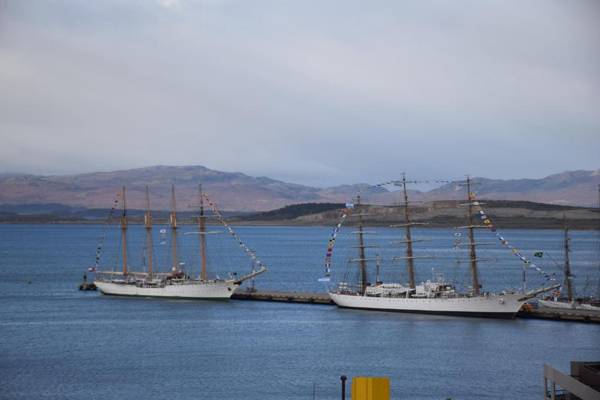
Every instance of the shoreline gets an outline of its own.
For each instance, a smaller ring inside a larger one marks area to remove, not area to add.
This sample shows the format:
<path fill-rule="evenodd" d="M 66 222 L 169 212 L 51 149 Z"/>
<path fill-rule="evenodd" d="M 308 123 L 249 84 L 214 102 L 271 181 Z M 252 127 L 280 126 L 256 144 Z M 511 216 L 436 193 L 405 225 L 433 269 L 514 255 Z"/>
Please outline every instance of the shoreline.
<path fill-rule="evenodd" d="M 283 220 L 271 221 L 257 221 L 229 220 L 228 223 L 235 226 L 264 227 L 315 227 L 332 228 L 337 223 L 311 223 L 304 221 Z M 524 229 L 543 230 L 564 229 L 564 224 L 562 220 L 540 221 L 535 218 L 496 224 L 501 229 Z M 0 225 L 107 225 L 106 221 L 74 220 L 55 220 L 51 221 L 37 220 L 19 220 L 17 221 L 0 221 Z M 588 231 L 600 230 L 598 221 L 582 220 L 570 220 L 567 224 L 569 229 L 573 230 Z M 423 221 L 427 224 L 419 227 L 421 229 L 437 229 L 442 228 L 453 229 L 460 225 L 460 223 L 449 223 L 431 222 Z M 391 221 L 388 223 L 368 223 L 367 226 L 376 227 L 388 227 L 397 221 Z M 198 224 L 195 222 L 179 222 L 179 226 L 193 226 Z M 129 225 L 142 226 L 144 222 L 138 221 L 129 221 Z M 155 225 L 168 225 L 168 221 L 160 221 L 154 220 Z M 356 226 L 356 224 L 348 223 L 344 226 Z M 111 223 L 108 225 L 118 225 L 118 223 Z M 210 226 L 217 226 L 217 224 L 207 224 Z"/>
<path fill-rule="evenodd" d="M 565 206 L 524 201 L 492 200 L 483 200 L 487 213 L 497 228 L 510 229 L 562 229 L 566 226 L 571 229 L 586 230 L 600 230 L 600 209 L 596 208 Z M 338 224 L 345 205 L 340 203 L 300 203 L 269 211 L 261 212 L 223 211 L 225 219 L 232 225 L 245 226 L 290 226 L 323 227 L 332 228 Z M 118 223 L 120 211 L 112 209 L 77 209 L 67 206 L 34 205 L 6 208 L 4 212 L 0 211 L 0 224 L 104 225 Z M 467 224 L 467 219 L 459 201 L 445 200 L 411 206 L 411 221 L 425 228 L 447 228 L 452 229 Z M 372 205 L 364 204 L 368 217 L 363 218 L 364 225 L 374 227 L 386 227 L 405 224 L 403 207 L 396 205 Z M 197 225 L 197 211 L 186 211 L 178 212 L 178 222 L 182 225 Z M 152 210 L 154 222 L 158 225 L 168 225 L 169 213 L 166 209 Z M 143 224 L 144 210 L 128 209 L 128 222 L 133 225 Z M 357 220 L 349 217 L 345 222 L 344 226 L 356 226 Z M 214 217 L 209 216 L 207 224 L 217 223 Z"/>

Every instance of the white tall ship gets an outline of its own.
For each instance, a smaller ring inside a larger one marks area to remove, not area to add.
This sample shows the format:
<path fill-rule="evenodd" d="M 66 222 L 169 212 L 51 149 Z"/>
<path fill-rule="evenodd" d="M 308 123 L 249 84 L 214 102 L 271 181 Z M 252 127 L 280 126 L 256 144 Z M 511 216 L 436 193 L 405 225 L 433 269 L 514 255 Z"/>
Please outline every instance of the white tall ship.
<path fill-rule="evenodd" d="M 146 251 L 147 267 L 146 271 L 131 271 L 128 266 L 127 239 L 128 221 L 127 216 L 126 191 L 123 186 L 121 198 L 122 206 L 122 212 L 120 220 L 121 232 L 121 251 L 122 267 L 120 271 L 102 271 L 96 272 L 94 283 L 101 292 L 106 295 L 141 297 L 228 300 L 243 281 L 250 279 L 266 271 L 266 267 L 262 264 L 251 250 L 247 248 L 232 229 L 228 226 L 215 206 L 210 202 L 214 213 L 241 245 L 246 252 L 253 260 L 253 268 L 249 274 L 239 277 L 233 277 L 229 279 L 209 279 L 207 273 L 206 240 L 206 218 L 204 210 L 204 200 L 206 196 L 202 191 L 200 185 L 200 205 L 199 226 L 200 257 L 201 271 L 199 277 L 192 277 L 183 270 L 179 262 L 177 243 L 177 235 L 178 227 L 174 187 L 172 187 L 172 204 L 170 216 L 170 223 L 172 242 L 171 267 L 169 272 L 154 272 L 152 232 L 153 227 L 148 188 L 146 186 L 146 211 L 144 217 L 144 221 L 146 232 Z"/>
<path fill-rule="evenodd" d="M 343 281 L 328 293 L 337 306 L 347 308 L 388 311 L 481 317 L 513 318 L 525 302 L 540 293 L 554 289 L 557 285 L 527 292 L 484 293 L 479 282 L 477 265 L 476 244 L 474 238 L 474 229 L 481 226 L 475 226 L 472 218 L 475 199 L 471 196 L 470 179 L 465 180 L 469 195 L 467 204 L 469 212 L 469 225 L 465 227 L 468 231 L 472 288 L 469 293 L 459 293 L 454 285 L 440 277 L 417 284 L 415 278 L 414 259 L 419 258 L 413 255 L 411 227 L 418 224 L 410 221 L 406 183 L 404 174 L 402 180 L 393 183 L 403 188 L 404 202 L 405 224 L 399 226 L 405 227 L 405 239 L 401 241 L 406 245 L 406 257 L 394 257 L 394 260 L 405 259 L 407 264 L 408 284 L 379 282 L 378 272 L 374 284 L 369 284 L 368 273 L 368 262 L 375 261 L 379 272 L 380 257 L 368 258 L 365 249 L 373 246 L 365 246 L 363 220 L 360 208 L 360 197 L 357 198 L 358 228 L 355 233 L 358 237 L 358 258 L 349 260 L 359 265 L 359 281 L 357 286 Z M 335 230 L 326 257 L 326 275 L 329 271 L 331 253 L 337 232 Z"/>

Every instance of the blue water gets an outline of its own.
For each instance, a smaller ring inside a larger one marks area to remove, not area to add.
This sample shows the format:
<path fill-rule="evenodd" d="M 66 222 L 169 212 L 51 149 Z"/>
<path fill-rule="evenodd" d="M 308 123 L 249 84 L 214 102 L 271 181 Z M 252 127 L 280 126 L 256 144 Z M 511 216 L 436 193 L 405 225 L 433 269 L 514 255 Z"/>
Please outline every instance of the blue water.
<path fill-rule="evenodd" d="M 512 321 L 426 316 L 344 310 L 326 306 L 239 301 L 203 302 L 112 298 L 76 290 L 84 269 L 93 264 L 97 244 L 104 228 L 97 226 L 0 225 L 0 398 L 5 399 L 272 399 L 312 399 L 314 385 L 317 399 L 339 399 L 339 375 L 383 375 L 391 377 L 393 398 L 430 399 L 539 398 L 542 390 L 542 367 L 545 362 L 568 372 L 570 360 L 600 360 L 600 325 L 517 319 Z M 317 227 L 239 227 L 238 232 L 271 269 L 256 281 L 258 289 L 325 291 L 317 280 L 322 274 L 322 260 L 330 229 Z M 461 284 L 468 283 L 468 264 L 461 260 L 465 252 L 451 249 L 455 231 L 447 229 L 416 230 L 415 237 L 432 239 L 418 244 L 417 252 L 437 255 L 435 259 L 418 260 L 418 279 L 429 279 L 432 268 Z M 521 286 L 521 263 L 500 246 L 486 246 L 481 255 L 491 260 L 481 265 L 482 282 L 486 291 Z M 529 256 L 538 249 L 546 252 L 540 263 L 547 272 L 558 272 L 562 254 L 562 232 L 553 230 L 536 231 L 512 230 L 502 233 Z M 598 280 L 598 237 L 592 232 L 573 232 L 573 262 L 578 292 L 595 292 Z M 224 276 L 230 271 L 247 272 L 249 262 L 225 233 L 209 236 L 211 272 Z M 181 257 L 189 270 L 197 271 L 197 238 L 192 227 L 183 227 L 180 236 Z M 354 251 L 348 229 L 341 234 L 334 258 L 334 272 L 337 278 L 347 273 L 347 261 Z M 389 241 L 399 237 L 395 231 L 378 229 L 368 242 L 381 247 L 369 250 L 385 259 L 402 253 L 402 249 L 389 249 Z M 113 227 L 106 231 L 101 261 L 106 269 L 118 264 L 118 234 Z M 143 228 L 130 227 L 130 266 L 142 266 Z M 169 261 L 169 243 L 162 244 L 158 230 L 155 237 L 157 265 L 164 267 Z M 386 278 L 401 279 L 404 265 L 383 262 L 382 273 Z M 533 270 L 528 273 L 528 284 L 533 287 L 546 282 Z"/>

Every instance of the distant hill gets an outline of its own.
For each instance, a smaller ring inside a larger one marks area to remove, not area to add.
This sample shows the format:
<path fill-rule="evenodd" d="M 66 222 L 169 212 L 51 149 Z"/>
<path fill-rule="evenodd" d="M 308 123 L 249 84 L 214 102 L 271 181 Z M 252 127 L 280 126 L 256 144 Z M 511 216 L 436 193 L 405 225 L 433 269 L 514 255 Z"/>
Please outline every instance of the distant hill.
<path fill-rule="evenodd" d="M 521 201 L 499 200 L 485 200 L 485 210 L 497 226 L 504 228 L 562 228 L 566 222 L 569 227 L 575 229 L 599 229 L 600 209 L 557 205 Z M 299 204 L 268 212 L 241 217 L 236 221 L 270 224 L 301 225 L 316 225 L 335 226 L 339 221 L 344 204 L 328 204 L 327 208 L 315 204 Z M 467 224 L 467 218 L 465 214 L 465 208 L 460 206 L 464 201 L 447 200 L 427 202 L 420 205 L 411 207 L 411 219 L 416 222 L 426 223 L 430 227 L 455 227 Z M 385 226 L 404 223 L 404 207 L 395 206 L 370 205 L 360 212 L 366 225 L 377 226 Z M 357 224 L 351 213 L 346 222 L 347 225 Z"/>
<path fill-rule="evenodd" d="M 223 210 L 252 212 L 273 210 L 289 205 L 301 203 L 343 203 L 350 200 L 360 191 L 364 202 L 378 205 L 398 203 L 399 195 L 382 188 L 362 183 L 358 184 L 319 188 L 280 181 L 264 177 L 253 177 L 241 173 L 221 172 L 201 166 L 155 166 L 127 170 L 69 175 L 42 176 L 38 175 L 0 174 L 0 203 L 3 207 L 14 206 L 21 210 L 16 214 L 38 213 L 53 213 L 52 208 L 63 206 L 78 208 L 110 208 L 121 186 L 127 186 L 129 208 L 144 208 L 144 187 L 149 184 L 151 192 L 151 205 L 153 209 L 165 209 L 169 207 L 170 186 L 173 182 L 177 187 L 178 208 L 182 210 L 194 210 L 198 205 L 197 186 L 201 182 L 204 188 Z M 592 171 L 574 171 L 553 175 L 540 179 L 495 180 L 483 178 L 474 178 L 479 197 L 501 200 L 522 200 L 554 204 L 592 206 L 598 203 L 597 187 L 600 183 L 600 170 Z M 465 196 L 464 189 L 454 184 L 449 184 L 427 192 L 411 191 L 411 200 L 420 202 L 461 199 Z M 3 209 L 11 214 L 15 210 Z"/>
<path fill-rule="evenodd" d="M 600 184 L 600 170 L 590 171 L 581 171 L 570 171 L 552 175 L 539 179 L 524 179 L 498 180 L 483 178 L 473 178 L 477 185 L 473 188 L 477 191 L 479 197 L 484 197 L 488 199 L 521 200 L 543 203 L 586 206 L 598 206 L 598 188 Z M 460 187 L 455 184 L 450 183 L 426 193 L 426 200 L 441 200 L 460 199 L 464 198 L 464 188 Z"/>
<path fill-rule="evenodd" d="M 105 208 L 111 205 L 120 186 L 126 186 L 128 191 L 128 205 L 132 208 L 144 208 L 144 186 L 150 185 L 152 208 L 165 208 L 169 206 L 170 187 L 172 183 L 176 185 L 179 209 L 194 209 L 198 202 L 198 184 L 202 183 L 205 191 L 209 192 L 218 202 L 221 208 L 228 210 L 270 210 L 291 203 L 321 200 L 319 189 L 301 185 L 287 183 L 263 177 L 252 177 L 239 173 L 230 173 L 211 170 L 202 166 L 171 167 L 167 166 L 150 167 L 119 171 L 60 176 L 15 175 L 0 177 L 0 204 L 25 204 L 52 203 L 91 208 Z"/>
<path fill-rule="evenodd" d="M 562 228 L 565 217 L 569 227 L 575 229 L 599 229 L 600 209 L 539 203 L 524 201 L 496 200 L 483 200 L 486 211 L 498 226 L 505 228 Z M 264 212 L 225 212 L 226 217 L 232 224 L 275 225 L 300 225 L 311 226 L 315 225 L 332 226 L 338 223 L 344 203 L 302 203 Z M 0 223 L 105 223 L 109 214 L 109 209 L 89 209 L 50 204 L 39 206 L 12 206 L 0 205 Z M 465 208 L 461 206 L 464 200 L 445 200 L 421 203 L 411 207 L 411 217 L 412 221 L 425 222 L 430 227 L 454 227 L 466 224 Z M 385 226 L 404 223 L 404 209 L 399 205 L 365 205 L 366 209 L 360 214 L 367 214 L 362 218 L 365 224 L 373 226 Z M 178 221 L 183 224 L 197 224 L 198 211 L 183 211 L 178 213 Z M 129 209 L 128 214 L 130 224 L 143 224 L 143 209 Z M 154 210 L 153 215 L 156 224 L 168 224 L 168 210 Z M 352 216 L 347 219 L 346 224 L 351 226 L 357 222 Z M 112 223 L 118 223 L 118 212 L 113 214 Z M 215 222 L 212 216 L 208 221 Z"/>
<path fill-rule="evenodd" d="M 334 210 L 339 210 L 345 207 L 345 203 L 306 203 L 304 204 L 299 204 L 286 206 L 280 209 L 248 215 L 240 219 L 244 221 L 284 221 L 291 220 L 313 214 L 317 214 Z"/>

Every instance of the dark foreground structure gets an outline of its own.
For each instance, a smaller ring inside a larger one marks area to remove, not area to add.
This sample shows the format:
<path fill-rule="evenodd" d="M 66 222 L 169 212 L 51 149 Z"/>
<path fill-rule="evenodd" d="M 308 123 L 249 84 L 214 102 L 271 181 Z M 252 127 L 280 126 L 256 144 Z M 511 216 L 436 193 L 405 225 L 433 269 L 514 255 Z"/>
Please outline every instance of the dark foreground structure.
<path fill-rule="evenodd" d="M 570 375 L 565 374 L 546 364 L 544 366 L 544 400 L 600 400 L 600 361 L 596 362 L 588 362 L 572 361 Z"/>

